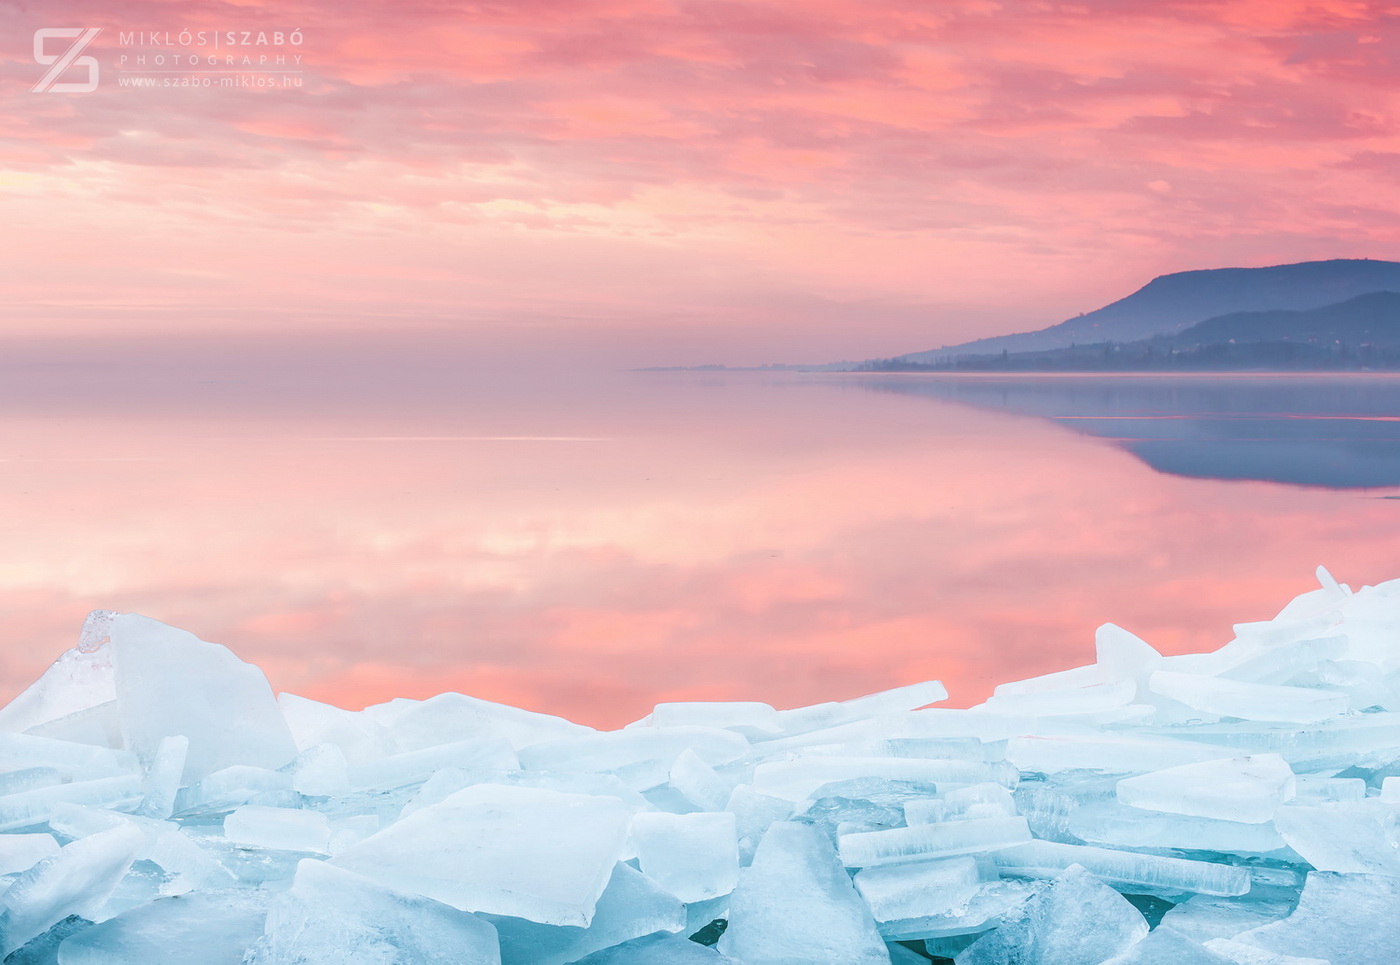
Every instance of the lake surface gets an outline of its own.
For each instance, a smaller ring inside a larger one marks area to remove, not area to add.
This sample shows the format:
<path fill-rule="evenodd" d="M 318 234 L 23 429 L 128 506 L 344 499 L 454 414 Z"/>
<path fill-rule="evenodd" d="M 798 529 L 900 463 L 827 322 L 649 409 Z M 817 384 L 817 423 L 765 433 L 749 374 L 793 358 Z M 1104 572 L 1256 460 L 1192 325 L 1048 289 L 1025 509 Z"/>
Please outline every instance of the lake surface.
<path fill-rule="evenodd" d="M 104 372 L 64 373 L 57 388 L 33 372 L 0 388 L 0 603 L 7 643 L 0 651 L 0 696 L 8 699 L 72 642 L 88 609 L 134 610 L 187 628 L 263 666 L 275 687 L 350 706 L 452 689 L 611 727 L 643 715 L 660 699 L 756 699 L 787 706 L 849 697 L 930 677 L 945 680 L 957 706 L 981 701 L 995 683 L 1091 661 L 1094 627 L 1116 621 L 1169 653 L 1217 646 L 1231 638 L 1231 623 L 1269 618 L 1294 595 L 1312 587 L 1318 563 L 1355 586 L 1400 576 L 1400 380 L 1392 377 L 883 377 L 773 373 L 628 373 L 539 377 L 500 372 L 462 376 L 442 367 L 407 378 L 328 371 L 245 377 L 224 372 L 164 385 Z"/>

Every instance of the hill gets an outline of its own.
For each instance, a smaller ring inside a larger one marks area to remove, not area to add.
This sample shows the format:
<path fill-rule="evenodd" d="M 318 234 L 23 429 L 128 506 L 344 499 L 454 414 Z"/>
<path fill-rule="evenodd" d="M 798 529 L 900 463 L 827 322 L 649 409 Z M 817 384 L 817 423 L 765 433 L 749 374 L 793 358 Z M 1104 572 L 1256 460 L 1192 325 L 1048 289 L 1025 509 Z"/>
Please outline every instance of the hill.
<path fill-rule="evenodd" d="M 989 356 L 970 356 L 939 363 L 918 363 L 896 358 L 867 365 L 874 371 L 945 370 L 1001 371 L 1116 371 L 1264 369 L 1287 370 L 1400 369 L 1400 293 L 1382 290 L 1312 309 L 1236 312 L 1207 319 L 1175 334 L 1122 343 L 1107 341 L 1044 351 L 1012 352 Z"/>
<path fill-rule="evenodd" d="M 1038 331 L 996 337 L 899 356 L 897 361 L 927 365 L 968 357 L 1063 349 L 1075 345 L 1133 342 L 1161 335 L 1175 335 L 1197 323 L 1235 313 L 1312 309 L 1343 302 L 1360 295 L 1383 291 L 1400 291 L 1400 263 L 1365 259 L 1337 259 L 1258 268 L 1232 268 L 1189 271 L 1160 276 L 1132 294 L 1109 305 Z"/>

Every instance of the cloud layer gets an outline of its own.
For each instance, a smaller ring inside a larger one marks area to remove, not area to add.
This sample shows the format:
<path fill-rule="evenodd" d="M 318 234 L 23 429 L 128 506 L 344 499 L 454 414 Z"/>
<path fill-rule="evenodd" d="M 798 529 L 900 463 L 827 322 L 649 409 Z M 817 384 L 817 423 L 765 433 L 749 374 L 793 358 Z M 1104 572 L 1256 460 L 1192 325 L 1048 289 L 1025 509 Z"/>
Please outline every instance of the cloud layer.
<path fill-rule="evenodd" d="M 1037 326 L 1097 305 L 1166 270 L 1347 255 L 1400 256 L 1394 186 L 1400 10 L 1387 3 L 1092 0 L 1088 2 L 825 0 L 785 3 L 586 0 L 492 3 L 66 2 L 5 8 L 0 67 L 0 212 L 11 225 L 4 246 L 9 330 L 405 324 L 581 331 L 649 361 L 705 343 L 736 361 L 913 350 L 992 331 Z M 122 88 L 136 54 L 174 56 L 183 32 L 300 32 L 301 86 L 290 90 Z M 90 94 L 34 94 L 33 29 L 99 25 L 100 89 Z M 173 47 L 121 44 L 130 32 L 171 34 Z"/>

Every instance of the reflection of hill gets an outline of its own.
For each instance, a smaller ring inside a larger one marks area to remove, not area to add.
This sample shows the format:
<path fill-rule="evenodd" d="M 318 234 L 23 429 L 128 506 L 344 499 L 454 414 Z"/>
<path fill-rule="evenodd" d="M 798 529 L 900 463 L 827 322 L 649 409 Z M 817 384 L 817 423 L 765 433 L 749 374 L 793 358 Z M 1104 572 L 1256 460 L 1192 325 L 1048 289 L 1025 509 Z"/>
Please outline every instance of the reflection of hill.
<path fill-rule="evenodd" d="M 1118 376 L 917 376 L 863 377 L 858 384 L 871 390 L 924 396 L 1055 420 L 1077 431 L 1112 441 L 1160 472 L 1199 478 L 1260 480 L 1332 488 L 1400 487 L 1400 378 L 1385 376 L 1226 377 Z"/>

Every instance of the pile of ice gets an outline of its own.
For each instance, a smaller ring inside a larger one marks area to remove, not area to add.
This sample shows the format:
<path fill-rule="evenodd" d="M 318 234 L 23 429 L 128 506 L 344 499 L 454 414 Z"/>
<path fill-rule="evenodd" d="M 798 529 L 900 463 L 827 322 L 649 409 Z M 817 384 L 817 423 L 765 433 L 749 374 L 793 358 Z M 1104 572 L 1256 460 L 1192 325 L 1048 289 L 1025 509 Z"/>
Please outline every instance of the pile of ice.
<path fill-rule="evenodd" d="M 935 681 L 855 699 L 781 711 L 760 703 L 666 703 L 628 728 L 608 732 L 454 693 L 349 711 L 270 689 L 262 673 L 224 648 L 138 615 L 92 614 L 77 646 L 0 713 L 0 956 L 5 963 L 267 965 L 423 963 L 854 965 L 956 960 L 959 965 L 1195 964 L 1395 965 L 1400 946 L 1400 580 L 1354 593 L 1319 570 L 1322 588 L 1296 598 L 1272 621 L 1239 625 L 1232 641 L 1212 653 L 1168 657 L 1112 624 L 1098 630 L 1095 664 L 999 687 L 988 702 L 968 710 L 928 708 L 947 696 Z"/>

